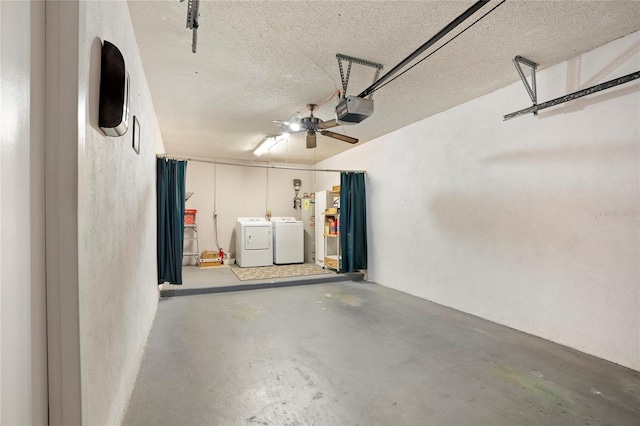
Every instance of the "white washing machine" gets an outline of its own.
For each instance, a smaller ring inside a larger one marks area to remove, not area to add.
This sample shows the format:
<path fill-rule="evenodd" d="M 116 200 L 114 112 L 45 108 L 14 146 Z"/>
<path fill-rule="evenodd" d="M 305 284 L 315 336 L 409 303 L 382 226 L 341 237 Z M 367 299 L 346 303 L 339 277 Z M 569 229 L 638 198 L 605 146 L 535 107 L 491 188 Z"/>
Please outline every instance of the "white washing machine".
<path fill-rule="evenodd" d="M 304 263 L 304 233 L 303 222 L 298 220 L 294 217 L 272 217 L 271 221 L 273 225 L 273 262 L 276 264 L 283 264 Z"/>
<path fill-rule="evenodd" d="M 272 224 L 264 218 L 258 217 L 238 217 L 236 225 L 236 263 L 241 267 L 245 267 L 268 266 L 273 264 Z"/>

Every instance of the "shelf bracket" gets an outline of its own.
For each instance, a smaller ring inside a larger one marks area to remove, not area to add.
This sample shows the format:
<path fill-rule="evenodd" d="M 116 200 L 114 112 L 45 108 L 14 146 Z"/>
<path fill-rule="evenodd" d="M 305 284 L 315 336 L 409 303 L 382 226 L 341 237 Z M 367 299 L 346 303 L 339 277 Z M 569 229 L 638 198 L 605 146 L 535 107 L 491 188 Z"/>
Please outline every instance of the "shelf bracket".
<path fill-rule="evenodd" d="M 537 98 L 536 75 L 536 71 L 538 64 L 525 58 L 521 56 L 515 56 L 513 60 L 512 60 L 520 78 L 523 83 L 528 94 L 532 101 L 534 108 L 537 104 Z M 531 86 L 528 82 L 524 72 L 521 65 L 524 65 L 530 68 L 531 72 Z M 537 116 L 537 108 L 532 112 Z"/>

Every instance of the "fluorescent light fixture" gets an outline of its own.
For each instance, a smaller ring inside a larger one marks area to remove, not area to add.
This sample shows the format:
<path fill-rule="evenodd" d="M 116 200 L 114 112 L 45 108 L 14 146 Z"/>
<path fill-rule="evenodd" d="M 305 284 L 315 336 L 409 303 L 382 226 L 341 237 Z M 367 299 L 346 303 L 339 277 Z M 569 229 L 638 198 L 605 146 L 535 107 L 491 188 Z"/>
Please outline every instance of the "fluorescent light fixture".
<path fill-rule="evenodd" d="M 266 137 L 256 148 L 253 153 L 257 157 L 261 156 L 267 152 L 277 144 L 282 141 L 287 139 L 289 137 L 289 133 L 283 133 L 282 135 Z"/>
<path fill-rule="evenodd" d="M 273 137 L 268 137 L 263 139 L 262 141 L 256 148 L 253 152 L 254 155 L 259 157 L 265 153 L 269 150 L 274 146 L 276 142 L 276 138 L 272 136 Z"/>

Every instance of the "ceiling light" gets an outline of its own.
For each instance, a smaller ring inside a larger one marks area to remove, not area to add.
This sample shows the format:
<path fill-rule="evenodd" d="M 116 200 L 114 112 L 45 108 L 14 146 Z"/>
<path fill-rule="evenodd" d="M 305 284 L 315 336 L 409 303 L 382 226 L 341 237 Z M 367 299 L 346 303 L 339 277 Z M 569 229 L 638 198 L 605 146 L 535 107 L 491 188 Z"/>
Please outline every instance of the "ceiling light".
<path fill-rule="evenodd" d="M 282 141 L 287 139 L 290 135 L 287 133 L 283 133 L 282 135 L 266 137 L 256 148 L 253 153 L 255 156 L 259 157 L 267 152 L 277 144 Z"/>
<path fill-rule="evenodd" d="M 275 137 L 268 137 L 264 139 L 263 139 L 261 143 L 257 146 L 253 153 L 256 156 L 261 156 L 274 146 L 276 142 L 275 141 Z"/>
<path fill-rule="evenodd" d="M 291 131 L 296 132 L 301 130 L 300 124 L 294 122 L 289 124 L 289 127 Z"/>

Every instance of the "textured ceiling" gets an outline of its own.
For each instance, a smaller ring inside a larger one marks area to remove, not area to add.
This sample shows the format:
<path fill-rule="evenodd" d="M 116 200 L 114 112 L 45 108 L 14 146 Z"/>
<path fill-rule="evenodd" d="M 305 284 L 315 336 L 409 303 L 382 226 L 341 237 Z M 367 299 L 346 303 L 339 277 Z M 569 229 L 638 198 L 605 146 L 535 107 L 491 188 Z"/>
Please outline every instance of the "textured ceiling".
<path fill-rule="evenodd" d="M 333 119 L 336 98 L 331 98 L 341 86 L 336 52 L 384 64 L 383 75 L 475 2 L 467 1 L 201 1 L 197 53 L 191 53 L 191 30 L 186 28 L 187 2 L 168 1 L 128 1 L 133 25 L 166 148 L 168 154 L 224 159 L 255 160 L 252 151 L 265 136 L 282 133 L 282 129 L 271 120 L 287 120 L 297 112 L 307 115 L 306 103 L 324 104 L 315 115 L 325 120 Z M 414 122 L 491 92 L 519 80 L 511 60 L 517 54 L 539 63 L 542 69 L 640 29 L 640 1 L 521 1 L 509 0 L 433 56 L 374 94 L 375 114 L 358 125 L 331 129 L 360 139 L 361 144 Z M 341 152 L 354 146 L 318 134 L 318 149 L 305 149 L 304 132 L 293 135 L 258 160 L 310 164 Z M 347 93 L 356 95 L 372 83 L 375 69 L 353 64 Z M 499 2 L 493 1 L 426 53 L 433 50 Z"/>

